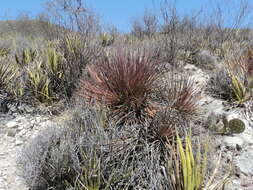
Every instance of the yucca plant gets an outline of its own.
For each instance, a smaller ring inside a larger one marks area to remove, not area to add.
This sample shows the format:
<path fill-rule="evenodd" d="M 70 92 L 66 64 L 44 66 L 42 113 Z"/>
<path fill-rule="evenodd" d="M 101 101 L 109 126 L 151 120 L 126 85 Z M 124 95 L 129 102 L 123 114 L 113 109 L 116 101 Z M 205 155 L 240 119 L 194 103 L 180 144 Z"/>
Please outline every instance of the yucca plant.
<path fill-rule="evenodd" d="M 57 46 L 57 50 L 61 53 L 64 58 L 64 62 L 62 62 L 62 66 L 64 70 L 64 78 L 65 76 L 64 85 L 63 84 L 64 88 L 62 91 L 64 91 L 66 96 L 69 98 L 72 96 L 73 92 L 76 88 L 76 84 L 78 83 L 84 69 L 87 63 L 91 60 L 92 54 L 89 48 L 88 47 L 88 42 L 83 39 L 78 35 L 73 34 L 69 34 L 60 40 Z"/>
<path fill-rule="evenodd" d="M 46 53 L 47 59 L 46 64 L 47 62 L 47 67 L 49 68 L 50 72 L 58 78 L 61 78 L 63 74 L 63 72 L 61 66 L 62 55 L 55 50 L 56 49 L 50 48 L 48 49 L 47 49 Z"/>
<path fill-rule="evenodd" d="M 15 58 L 17 63 L 20 67 L 23 67 L 27 65 L 27 64 L 32 62 L 35 61 L 35 60 L 37 56 L 37 51 L 32 49 L 25 49 L 22 51 L 22 55 L 20 56 L 17 54 L 15 54 Z"/>
<path fill-rule="evenodd" d="M 208 163 L 207 159 L 209 148 L 208 142 L 203 143 L 197 142 L 197 148 L 194 152 L 194 149 L 192 143 L 193 142 L 192 138 L 191 133 L 186 133 L 184 137 L 184 142 L 178 134 L 176 136 L 176 143 L 172 145 L 168 143 L 167 145 L 170 151 L 171 156 L 171 160 L 168 161 L 167 170 L 171 180 L 171 184 L 174 190 L 222 190 L 230 175 L 227 175 L 219 181 L 214 182 L 214 178 L 217 173 L 219 167 L 221 156 L 219 156 L 218 163 L 214 170 L 210 173 L 207 172 L 207 163 Z"/>
<path fill-rule="evenodd" d="M 101 103 L 105 103 L 109 108 L 113 116 L 118 116 L 120 120 L 128 121 L 142 121 L 148 114 L 149 110 L 153 109 L 151 105 L 151 96 L 153 92 L 153 87 L 154 83 L 161 72 L 161 62 L 154 58 L 150 52 L 141 50 L 131 51 L 121 48 L 113 52 L 109 55 L 98 58 L 97 62 L 94 65 L 86 67 L 90 77 L 82 81 L 82 90 L 79 94 L 87 100 L 94 99 Z"/>
<path fill-rule="evenodd" d="M 0 48 L 0 57 L 4 57 L 8 55 L 9 55 L 11 50 L 8 48 Z"/>
<path fill-rule="evenodd" d="M 26 88 L 32 91 L 33 96 L 40 102 L 42 103 L 51 104 L 54 99 L 50 85 L 50 81 L 45 72 L 42 68 L 42 62 L 34 62 L 34 64 L 27 69 L 28 77 L 27 86 Z"/>
<path fill-rule="evenodd" d="M 65 69 L 64 67 L 66 63 L 61 53 L 57 52 L 57 50 L 53 48 L 48 48 L 45 53 L 47 58 L 45 62 L 46 67 L 47 71 L 47 74 L 50 80 L 51 86 L 51 87 L 54 92 L 63 93 L 64 84 L 65 76 Z"/>
<path fill-rule="evenodd" d="M 242 56 L 237 57 L 233 56 L 231 58 L 227 58 L 225 61 L 225 67 L 220 71 L 215 74 L 209 81 L 207 90 L 211 93 L 211 95 L 231 102 L 241 104 L 250 99 L 251 93 L 252 80 L 250 74 L 250 65 L 247 61 L 246 57 Z"/>
<path fill-rule="evenodd" d="M 232 57 L 231 59 L 227 59 L 226 62 L 226 73 L 227 71 L 229 78 L 230 76 L 231 87 L 233 91 L 233 99 L 239 103 L 239 104 L 242 103 L 248 99 L 250 82 L 249 69 L 249 62 L 248 64 L 245 56 L 240 56 L 238 57 Z"/>
<path fill-rule="evenodd" d="M 246 99 L 247 101 L 247 87 L 244 83 L 244 81 L 240 81 L 242 80 L 237 76 L 233 74 L 229 69 L 228 71 L 227 71 L 231 80 L 231 86 L 234 93 L 234 99 L 239 102 L 237 103 L 243 103 Z"/>

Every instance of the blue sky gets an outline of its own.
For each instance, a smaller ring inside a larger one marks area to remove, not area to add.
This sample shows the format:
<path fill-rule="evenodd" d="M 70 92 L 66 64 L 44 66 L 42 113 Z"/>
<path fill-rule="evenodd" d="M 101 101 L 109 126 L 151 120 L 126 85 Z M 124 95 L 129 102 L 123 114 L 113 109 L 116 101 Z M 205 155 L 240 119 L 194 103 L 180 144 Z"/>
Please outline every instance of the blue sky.
<path fill-rule="evenodd" d="M 160 2 L 163 0 L 86 0 L 88 7 L 93 10 L 101 16 L 101 19 L 104 25 L 111 24 L 115 25 L 117 27 L 122 31 L 129 31 L 130 27 L 130 21 L 142 15 L 145 10 L 153 10 L 158 12 L 160 8 Z M 43 10 L 43 4 L 47 0 L 1 0 L 0 9 L 0 16 L 7 16 L 7 18 L 15 18 L 20 12 L 24 11 L 30 13 L 31 15 L 35 15 Z M 211 5 L 206 3 L 211 1 L 209 0 L 177 0 L 177 8 L 180 14 L 185 14 L 189 13 L 194 10 L 198 10 L 203 7 L 207 7 Z M 219 0 L 222 1 L 227 1 L 225 0 Z"/>
<path fill-rule="evenodd" d="M 87 0 L 88 4 L 90 8 L 100 14 L 100 15 L 103 19 L 103 21 L 107 24 L 113 24 L 120 28 L 122 30 L 128 30 L 130 27 L 130 23 L 133 19 L 141 16 L 145 10 L 152 10 L 158 12 L 159 12 L 161 3 L 163 1 L 159 0 Z M 204 4 L 205 6 L 207 0 L 177 0 L 177 7 L 179 12 L 183 14 L 184 13 L 188 13 L 195 9 L 200 9 Z"/>

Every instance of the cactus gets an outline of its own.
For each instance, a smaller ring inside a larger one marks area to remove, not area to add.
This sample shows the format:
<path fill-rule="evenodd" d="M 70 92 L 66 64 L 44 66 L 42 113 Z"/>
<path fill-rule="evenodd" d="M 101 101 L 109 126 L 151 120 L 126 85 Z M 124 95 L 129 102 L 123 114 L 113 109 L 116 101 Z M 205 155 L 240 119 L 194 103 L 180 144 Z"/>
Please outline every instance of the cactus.
<path fill-rule="evenodd" d="M 219 134 L 236 134 L 241 133 L 245 130 L 245 126 L 244 122 L 240 119 L 236 118 L 228 121 L 226 114 L 220 115 L 216 115 L 213 113 L 208 116 L 206 124 L 209 128 L 211 130 L 218 133 Z"/>
<path fill-rule="evenodd" d="M 239 119 L 233 119 L 229 121 L 228 124 L 228 129 L 230 133 L 237 133 L 235 134 L 242 133 L 245 129 L 245 125 L 243 121 Z"/>
<path fill-rule="evenodd" d="M 207 117 L 206 126 L 212 131 L 217 131 L 218 129 L 217 128 L 217 124 L 219 120 L 218 116 L 214 113 L 213 112 Z"/>
<path fill-rule="evenodd" d="M 245 125 L 243 121 L 239 119 L 235 118 L 237 119 L 233 119 L 229 121 L 228 121 L 226 116 L 224 114 L 222 119 L 223 123 L 223 127 L 220 131 L 220 133 L 224 134 L 228 134 L 230 133 L 235 134 L 242 133 L 245 129 Z"/>

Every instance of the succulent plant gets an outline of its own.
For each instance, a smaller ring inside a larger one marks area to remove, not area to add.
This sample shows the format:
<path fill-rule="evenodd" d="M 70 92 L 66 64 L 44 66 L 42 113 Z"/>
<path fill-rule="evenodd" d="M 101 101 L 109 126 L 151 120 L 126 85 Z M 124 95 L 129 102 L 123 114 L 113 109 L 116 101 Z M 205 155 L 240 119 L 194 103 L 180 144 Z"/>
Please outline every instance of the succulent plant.
<path fill-rule="evenodd" d="M 240 119 L 237 118 L 233 119 L 232 119 L 228 121 L 226 116 L 223 116 L 222 121 L 223 121 L 223 125 L 224 125 L 222 130 L 220 132 L 224 134 L 230 134 L 228 133 L 236 134 L 241 133 L 245 130 L 245 126 L 244 122 Z"/>
<path fill-rule="evenodd" d="M 237 133 L 235 134 L 239 133 L 242 133 L 245 129 L 245 124 L 242 120 L 238 119 L 233 119 L 229 121 L 228 124 L 228 129 L 230 133 Z"/>
<path fill-rule="evenodd" d="M 235 134 L 242 133 L 245 129 L 245 123 L 240 119 L 236 118 L 228 121 L 227 117 L 225 114 L 221 115 L 217 115 L 213 113 L 211 113 L 208 117 L 206 122 L 206 126 L 212 131 L 217 132 L 220 134 L 231 134 L 229 133 Z"/>
<path fill-rule="evenodd" d="M 22 55 L 20 56 L 16 54 L 15 57 L 17 64 L 22 67 L 26 65 L 31 62 L 34 62 L 37 57 L 37 50 L 29 49 L 25 49 L 22 51 Z"/>

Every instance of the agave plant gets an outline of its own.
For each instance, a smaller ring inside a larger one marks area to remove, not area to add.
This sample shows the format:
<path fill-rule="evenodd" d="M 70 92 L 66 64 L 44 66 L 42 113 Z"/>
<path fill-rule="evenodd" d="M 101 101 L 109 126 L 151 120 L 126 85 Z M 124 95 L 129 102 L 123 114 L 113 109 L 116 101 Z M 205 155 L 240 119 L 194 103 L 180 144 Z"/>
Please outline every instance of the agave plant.
<path fill-rule="evenodd" d="M 138 120 L 140 121 L 144 119 L 152 108 L 150 99 L 153 92 L 153 86 L 161 71 L 161 62 L 153 58 L 153 55 L 149 52 L 141 50 L 131 51 L 121 48 L 109 55 L 101 57 L 98 60 L 93 66 L 88 66 L 87 68 L 90 78 L 82 81 L 82 90 L 80 95 L 84 97 L 87 100 L 94 99 L 101 103 L 105 103 L 110 109 L 113 116 L 117 115 L 120 119 L 134 121 Z"/>

